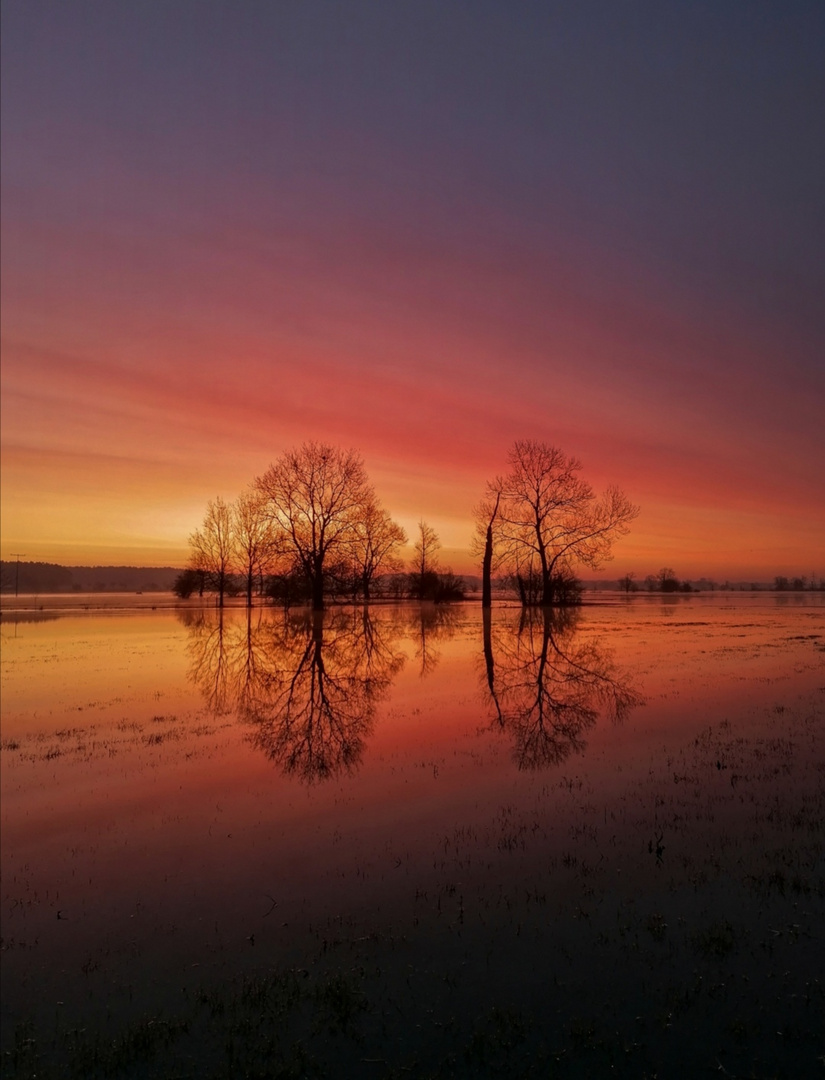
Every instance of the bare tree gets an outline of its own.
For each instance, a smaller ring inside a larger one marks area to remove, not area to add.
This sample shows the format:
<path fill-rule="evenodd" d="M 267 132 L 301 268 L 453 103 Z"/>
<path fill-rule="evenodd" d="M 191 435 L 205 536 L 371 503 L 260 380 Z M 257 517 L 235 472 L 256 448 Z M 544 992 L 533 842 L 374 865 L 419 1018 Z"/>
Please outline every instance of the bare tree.
<path fill-rule="evenodd" d="M 283 547 L 280 536 L 267 511 L 267 503 L 260 491 L 253 488 L 242 493 L 232 507 L 233 540 L 239 569 L 243 575 L 248 608 L 252 606 L 252 595 L 256 579 L 261 586 L 264 573 L 270 570 Z"/>
<path fill-rule="evenodd" d="M 659 591 L 666 592 L 674 592 L 679 590 L 680 583 L 673 569 L 669 567 L 662 567 L 656 576 L 657 583 Z"/>
<path fill-rule="evenodd" d="M 635 581 L 635 573 L 631 571 L 627 573 L 622 577 L 618 581 L 619 588 L 629 594 L 630 592 L 638 590 Z"/>
<path fill-rule="evenodd" d="M 323 610 L 325 573 L 336 560 L 348 557 L 357 534 L 357 525 L 367 507 L 374 499 L 361 458 L 356 452 L 314 442 L 309 442 L 286 452 L 256 481 L 255 486 L 266 499 L 267 512 L 273 525 L 283 536 L 286 551 L 293 556 L 309 585 L 313 610 Z"/>
<path fill-rule="evenodd" d="M 209 501 L 202 528 L 191 534 L 189 541 L 191 551 L 189 569 L 204 574 L 210 588 L 214 588 L 218 595 L 219 606 L 223 607 L 225 594 L 229 585 L 233 567 L 234 554 L 233 533 L 233 514 L 231 508 L 221 497 Z"/>
<path fill-rule="evenodd" d="M 398 552 L 407 542 L 407 536 L 403 528 L 393 521 L 386 510 L 374 500 L 365 505 L 360 517 L 356 519 L 354 537 L 351 546 L 352 558 L 356 582 L 363 594 L 364 601 L 369 603 L 371 586 L 378 575 L 384 573 L 394 573 L 400 570 L 402 565 Z"/>
<path fill-rule="evenodd" d="M 434 596 L 437 589 L 439 564 L 438 555 L 441 545 L 437 532 L 426 521 L 420 520 L 418 524 L 418 536 L 414 545 L 414 555 L 411 563 L 412 569 L 410 576 L 410 592 L 413 597 L 424 600 L 430 593 Z"/>
<path fill-rule="evenodd" d="M 569 588 L 569 577 L 575 564 L 581 564 L 594 569 L 610 558 L 613 542 L 628 532 L 629 524 L 640 511 L 618 487 L 610 487 L 599 499 L 588 482 L 580 478 L 581 462 L 546 443 L 529 440 L 515 442 L 508 456 L 509 472 L 488 485 L 486 501 L 490 504 L 499 499 L 493 539 L 501 563 L 508 566 L 521 585 L 536 578 L 540 584 L 539 604 L 548 606 L 565 601 L 562 593 Z"/>

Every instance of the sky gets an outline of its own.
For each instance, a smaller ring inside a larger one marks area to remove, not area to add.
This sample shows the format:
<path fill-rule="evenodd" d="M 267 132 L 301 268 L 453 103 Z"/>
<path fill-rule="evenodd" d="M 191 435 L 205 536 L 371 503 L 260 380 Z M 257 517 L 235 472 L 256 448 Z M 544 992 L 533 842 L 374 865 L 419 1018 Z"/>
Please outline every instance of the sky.
<path fill-rule="evenodd" d="M 141 2 L 3 0 L 2 28 L 2 556 L 78 564 L 182 565 L 209 498 L 233 498 L 286 449 L 313 439 L 359 450 L 382 502 L 411 535 L 420 518 L 436 527 L 453 570 L 470 572 L 471 512 L 517 439 L 541 439 L 576 457 L 596 491 L 617 483 L 642 510 L 601 577 L 673 568 L 680 577 L 754 578 L 825 572 L 825 6 L 820 2 L 461 0 L 303 0 L 145 0 Z"/>

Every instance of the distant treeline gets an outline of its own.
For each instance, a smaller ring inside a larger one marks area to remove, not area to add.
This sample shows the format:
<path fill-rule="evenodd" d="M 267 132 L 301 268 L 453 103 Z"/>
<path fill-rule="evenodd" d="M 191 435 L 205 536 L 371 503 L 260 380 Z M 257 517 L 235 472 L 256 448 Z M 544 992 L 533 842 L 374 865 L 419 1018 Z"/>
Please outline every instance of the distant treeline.
<path fill-rule="evenodd" d="M 680 580 L 672 568 L 663 568 L 656 574 L 649 574 L 641 581 L 637 581 L 634 573 L 629 573 L 620 578 L 617 584 L 620 589 L 628 593 L 643 591 L 668 593 L 706 591 L 809 591 L 825 591 L 825 579 L 819 578 L 815 575 L 794 577 L 776 576 L 771 584 L 767 582 L 733 583 L 727 581 L 720 583 L 703 577 L 696 581 Z"/>
<path fill-rule="evenodd" d="M 825 591 L 825 579 L 819 578 L 814 574 L 809 578 L 804 576 L 789 578 L 782 576 L 775 577 L 773 585 L 773 589 L 777 591 Z"/>
<path fill-rule="evenodd" d="M 69 592 L 120 591 L 170 591 L 179 572 L 178 568 L 166 567 L 92 566 L 70 567 L 44 562 L 5 561 L 0 561 L 0 588 L 4 594 L 19 592 L 28 594 Z"/>

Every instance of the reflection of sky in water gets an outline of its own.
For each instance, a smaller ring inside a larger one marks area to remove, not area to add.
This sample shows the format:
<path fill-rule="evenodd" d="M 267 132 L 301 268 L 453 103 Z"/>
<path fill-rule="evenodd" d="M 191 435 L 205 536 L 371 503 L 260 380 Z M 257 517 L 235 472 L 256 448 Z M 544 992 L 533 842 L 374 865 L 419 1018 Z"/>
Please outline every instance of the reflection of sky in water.
<path fill-rule="evenodd" d="M 213 610 L 72 617 L 3 627 L 3 843 L 4 938 L 37 943 L 37 949 L 8 951 L 2 979 L 20 1006 L 76 998 L 82 964 L 93 956 L 115 1004 L 199 977 L 240 970 L 254 961 L 297 962 L 315 926 L 337 916 L 411 928 L 419 910 L 459 884 L 468 935 L 495 924 L 490 898 L 533 888 L 562 905 L 582 895 L 574 866 L 593 865 L 587 886 L 634 894 L 672 874 L 696 874 L 720 830 L 765 800 L 816 789 L 816 761 L 822 750 L 810 727 L 825 662 L 825 608 L 816 596 L 799 605 L 715 597 L 670 606 L 649 600 L 585 609 L 569 620 L 522 619 L 518 609 L 495 609 L 487 632 L 476 607 L 419 612 L 415 607 L 331 610 L 321 623 L 279 611 L 227 612 L 221 623 Z M 746 867 L 750 840 L 737 837 L 737 859 Z M 665 849 L 661 867 L 648 851 L 660 835 Z M 269 896 L 278 900 L 277 914 L 264 919 Z M 752 760 L 742 760 L 743 735 L 751 741 Z M 255 955 L 241 951 L 249 934 L 257 941 Z M 803 743 L 809 761 L 793 757 Z"/>

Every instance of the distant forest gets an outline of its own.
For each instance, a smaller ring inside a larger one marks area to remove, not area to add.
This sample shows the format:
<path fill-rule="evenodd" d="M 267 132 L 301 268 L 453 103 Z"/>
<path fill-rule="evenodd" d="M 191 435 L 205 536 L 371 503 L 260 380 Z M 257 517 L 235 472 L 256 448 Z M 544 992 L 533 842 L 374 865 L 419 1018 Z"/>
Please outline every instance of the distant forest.
<path fill-rule="evenodd" d="M 180 569 L 169 567 L 90 566 L 68 567 L 44 562 L 0 561 L 0 587 L 5 594 L 18 592 L 27 594 L 75 592 L 140 591 L 170 591 Z"/>
<path fill-rule="evenodd" d="M 772 583 L 746 582 L 732 584 L 729 580 L 721 584 L 703 577 L 697 581 L 680 580 L 671 568 L 663 568 L 656 574 L 647 575 L 642 582 L 636 581 L 634 572 L 628 573 L 618 580 L 617 587 L 626 593 L 633 593 L 641 591 L 665 593 L 739 590 L 744 591 L 762 591 L 766 589 L 783 592 L 825 591 L 825 580 L 817 575 L 789 577 L 785 576 L 775 576 Z"/>

